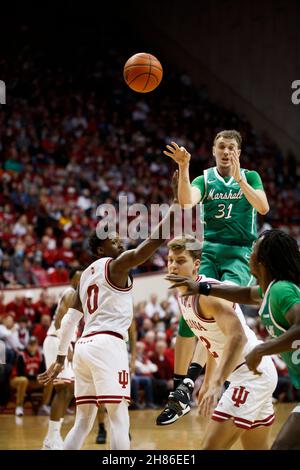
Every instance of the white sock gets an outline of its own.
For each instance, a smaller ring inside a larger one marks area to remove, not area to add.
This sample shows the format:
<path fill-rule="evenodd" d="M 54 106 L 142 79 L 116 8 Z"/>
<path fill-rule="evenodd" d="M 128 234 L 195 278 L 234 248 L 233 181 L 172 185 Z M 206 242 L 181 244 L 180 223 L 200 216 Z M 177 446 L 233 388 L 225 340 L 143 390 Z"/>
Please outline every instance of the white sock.
<path fill-rule="evenodd" d="M 49 420 L 48 431 L 47 438 L 51 438 L 55 436 L 55 434 L 60 433 L 61 425 L 61 420 L 59 421 L 55 421 Z"/>

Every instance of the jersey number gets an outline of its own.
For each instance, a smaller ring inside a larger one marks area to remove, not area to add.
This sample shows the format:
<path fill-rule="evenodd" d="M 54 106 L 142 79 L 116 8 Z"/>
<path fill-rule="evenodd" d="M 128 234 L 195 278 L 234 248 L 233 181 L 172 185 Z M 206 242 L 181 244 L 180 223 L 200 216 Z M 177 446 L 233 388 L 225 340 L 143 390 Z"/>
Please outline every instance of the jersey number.
<path fill-rule="evenodd" d="M 210 350 L 211 346 L 210 342 L 205 337 L 201 336 L 199 338 L 202 342 L 206 348 L 214 358 L 215 358 L 219 357 L 217 353 L 213 351 Z"/>
<path fill-rule="evenodd" d="M 229 204 L 228 207 L 228 211 L 226 215 L 225 214 L 226 205 L 224 204 L 218 204 L 218 215 L 215 215 L 215 218 L 223 218 L 227 219 L 231 218 L 231 212 L 233 204 Z"/>
<path fill-rule="evenodd" d="M 87 307 L 89 314 L 93 314 L 98 308 L 98 299 L 99 287 L 95 284 L 88 286 L 87 293 L 88 296 L 87 301 Z"/>

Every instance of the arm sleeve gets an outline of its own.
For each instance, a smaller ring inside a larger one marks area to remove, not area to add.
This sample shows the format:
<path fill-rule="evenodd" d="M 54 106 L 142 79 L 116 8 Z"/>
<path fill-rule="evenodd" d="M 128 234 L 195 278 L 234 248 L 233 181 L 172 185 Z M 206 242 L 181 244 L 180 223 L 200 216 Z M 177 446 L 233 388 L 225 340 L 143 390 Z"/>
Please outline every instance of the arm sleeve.
<path fill-rule="evenodd" d="M 192 181 L 191 186 L 194 187 L 198 188 L 200 190 L 201 196 L 200 201 L 201 201 L 205 193 L 205 187 L 204 176 L 202 175 L 198 177 L 197 177 Z"/>
<path fill-rule="evenodd" d="M 255 171 L 249 171 L 245 173 L 246 179 L 248 183 L 253 189 L 257 190 L 257 189 L 265 191 L 264 190 L 264 189 L 262 181 L 260 175 Z"/>
<path fill-rule="evenodd" d="M 285 315 L 295 304 L 300 303 L 300 290 L 294 283 L 282 281 L 276 283 L 271 287 L 270 296 L 271 309 L 273 314 L 278 320 L 283 319 L 285 321 Z"/>
<path fill-rule="evenodd" d="M 58 350 L 58 356 L 66 356 L 68 351 L 69 346 L 71 341 L 74 336 L 76 327 L 78 323 L 81 319 L 83 315 L 83 313 L 73 308 L 69 308 L 67 312 L 64 316 L 61 322 L 60 334 L 60 338 Z"/>

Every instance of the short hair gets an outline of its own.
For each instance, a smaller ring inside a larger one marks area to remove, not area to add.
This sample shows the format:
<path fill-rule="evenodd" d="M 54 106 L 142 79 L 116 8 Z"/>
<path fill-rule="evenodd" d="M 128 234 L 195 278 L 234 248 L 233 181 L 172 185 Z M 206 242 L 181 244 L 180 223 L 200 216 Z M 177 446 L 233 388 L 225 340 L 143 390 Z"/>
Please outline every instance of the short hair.
<path fill-rule="evenodd" d="M 235 139 L 240 150 L 242 143 L 242 137 L 240 133 L 238 131 L 234 130 L 224 130 L 222 131 L 221 131 L 215 136 L 213 144 L 215 145 L 218 138 L 222 137 L 226 139 Z"/>
<path fill-rule="evenodd" d="M 202 247 L 202 243 L 200 242 L 194 237 L 190 235 L 184 235 L 181 237 L 176 237 L 167 244 L 168 248 L 174 251 L 180 251 L 184 250 L 188 252 L 193 259 L 194 260 L 200 259 L 201 257 Z"/>
<path fill-rule="evenodd" d="M 102 244 L 103 240 L 98 237 L 96 230 L 92 232 L 91 232 L 89 236 L 88 241 L 89 247 L 91 251 L 94 256 L 98 256 L 98 249 Z"/>
<path fill-rule="evenodd" d="M 262 263 L 269 271 L 273 279 L 277 280 L 284 280 L 292 282 L 298 285 L 300 282 L 300 254 L 297 242 L 294 238 L 281 230 L 277 229 L 271 229 L 263 232 L 260 236 L 261 241 L 258 247 L 257 257 L 257 261 Z"/>

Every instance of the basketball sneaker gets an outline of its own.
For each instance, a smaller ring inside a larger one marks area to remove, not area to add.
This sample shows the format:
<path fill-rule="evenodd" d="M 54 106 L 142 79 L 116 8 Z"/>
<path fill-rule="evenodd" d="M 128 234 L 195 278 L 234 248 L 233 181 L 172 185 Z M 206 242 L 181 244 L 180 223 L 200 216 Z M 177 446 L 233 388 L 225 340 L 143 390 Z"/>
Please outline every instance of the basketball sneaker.
<path fill-rule="evenodd" d="M 15 413 L 15 415 L 19 417 L 24 415 L 24 410 L 22 406 L 16 406 Z"/>
<path fill-rule="evenodd" d="M 166 425 L 171 424 L 186 414 L 191 410 L 190 404 L 192 392 L 193 392 L 194 384 L 192 380 L 185 378 L 175 391 L 169 394 L 168 401 L 165 408 L 161 414 L 157 417 L 156 422 L 157 425 Z"/>
<path fill-rule="evenodd" d="M 55 433 L 55 434 L 56 435 L 51 438 L 46 437 L 43 443 L 42 451 L 43 450 L 63 450 L 63 441 L 59 433 Z"/>
<path fill-rule="evenodd" d="M 107 433 L 106 429 L 105 429 L 104 425 L 99 425 L 98 435 L 97 435 L 96 439 L 96 443 L 99 444 L 104 444 L 106 443 Z"/>

